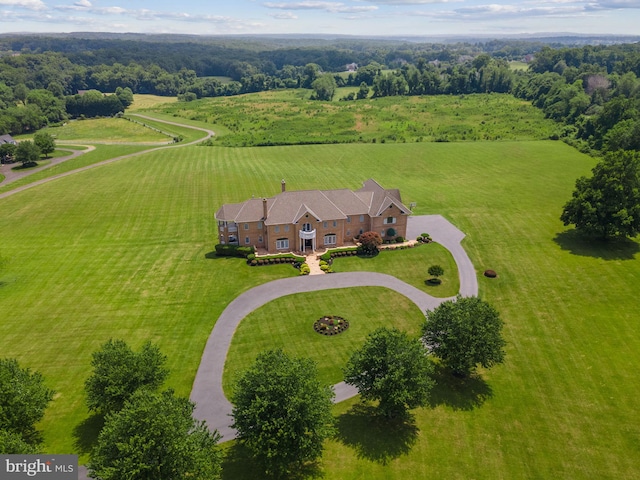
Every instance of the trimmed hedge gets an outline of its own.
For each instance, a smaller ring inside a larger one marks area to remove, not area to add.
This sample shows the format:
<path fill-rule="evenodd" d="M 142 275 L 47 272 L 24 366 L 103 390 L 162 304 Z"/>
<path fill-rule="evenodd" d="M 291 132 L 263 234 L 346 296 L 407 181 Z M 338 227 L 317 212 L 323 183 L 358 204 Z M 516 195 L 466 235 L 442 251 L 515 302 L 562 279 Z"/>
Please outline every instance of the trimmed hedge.
<path fill-rule="evenodd" d="M 249 255 L 254 253 L 255 251 L 254 247 L 250 246 L 251 247 L 233 245 L 225 244 L 218 244 L 215 246 L 216 256 L 223 256 L 245 258 Z"/>

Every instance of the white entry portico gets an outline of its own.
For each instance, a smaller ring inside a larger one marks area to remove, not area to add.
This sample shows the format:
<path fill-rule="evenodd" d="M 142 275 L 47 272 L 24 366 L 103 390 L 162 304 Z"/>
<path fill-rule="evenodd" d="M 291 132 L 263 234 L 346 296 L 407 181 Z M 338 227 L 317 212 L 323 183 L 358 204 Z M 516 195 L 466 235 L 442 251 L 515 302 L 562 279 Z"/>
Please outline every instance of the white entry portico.
<path fill-rule="evenodd" d="M 316 248 L 316 230 L 312 228 L 311 223 L 302 223 L 302 228 L 299 232 L 300 244 L 300 251 L 305 252 L 308 248 L 315 252 Z"/>

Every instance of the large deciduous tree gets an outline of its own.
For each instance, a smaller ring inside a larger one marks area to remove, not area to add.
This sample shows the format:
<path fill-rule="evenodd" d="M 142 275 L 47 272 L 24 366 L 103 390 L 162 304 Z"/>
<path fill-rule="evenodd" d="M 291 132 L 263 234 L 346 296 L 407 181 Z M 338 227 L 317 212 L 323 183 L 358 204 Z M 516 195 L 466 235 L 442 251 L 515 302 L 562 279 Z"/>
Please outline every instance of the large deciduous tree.
<path fill-rule="evenodd" d="M 40 155 L 40 151 L 37 146 L 34 142 L 27 140 L 29 141 L 23 141 L 19 143 L 15 151 L 15 157 L 14 157 L 17 162 L 21 162 L 24 167 L 36 165 Z"/>
<path fill-rule="evenodd" d="M 13 454 L 25 455 L 38 453 L 38 447 L 26 442 L 21 435 L 2 429 L 0 429 L 0 455 Z"/>
<path fill-rule="evenodd" d="M 331 101 L 335 94 L 337 86 L 335 79 L 332 74 L 324 74 L 314 80 L 311 86 L 313 88 L 314 92 L 313 98 L 319 100 L 327 101 Z"/>
<path fill-rule="evenodd" d="M 363 346 L 353 353 L 345 369 L 345 383 L 356 386 L 363 400 L 379 400 L 379 409 L 385 416 L 394 417 L 405 414 L 408 409 L 424 406 L 428 400 L 430 391 L 434 383 L 431 377 L 433 366 L 422 343 L 417 339 L 410 338 L 407 334 L 396 329 L 380 328 L 369 335 Z"/>
<path fill-rule="evenodd" d="M 100 433 L 89 463 L 90 476 L 102 480 L 118 480 L 123 479 L 144 480 L 179 479 L 209 480 L 220 477 L 222 456 L 217 443 L 221 437 L 217 431 L 210 432 L 205 423 L 194 420 L 193 416 L 194 404 L 187 399 L 174 396 L 170 391 L 160 393 L 142 389 L 134 394 L 120 411 L 107 416 L 104 426 Z"/>
<path fill-rule="evenodd" d="M 34 135 L 33 140 L 35 144 L 38 148 L 41 154 L 45 155 L 46 157 L 55 150 L 56 147 L 55 140 L 51 134 L 44 132 L 39 132 Z"/>
<path fill-rule="evenodd" d="M 3 436 L 3 443 L 16 444 L 20 439 L 24 442 L 32 444 L 38 441 L 35 425 L 44 416 L 44 412 L 55 392 L 47 387 L 41 374 L 37 372 L 32 372 L 27 368 L 21 369 L 16 359 L 0 359 L 0 430 L 7 432 Z"/>
<path fill-rule="evenodd" d="M 497 311 L 491 305 L 477 297 L 464 297 L 458 296 L 455 301 L 445 301 L 432 311 L 426 311 L 426 318 L 423 328 L 423 342 L 431 352 L 441 359 L 443 364 L 452 370 L 454 374 L 464 377 L 473 372 L 478 364 L 488 368 L 496 364 L 503 363 L 505 355 L 503 348 L 506 344 L 502 336 L 502 329 L 503 323 Z"/>
<path fill-rule="evenodd" d="M 312 360 L 304 358 L 290 358 L 281 349 L 261 353 L 251 367 L 241 375 L 236 384 L 232 395 L 234 426 L 238 431 L 238 438 L 253 454 L 268 474 L 276 476 L 284 475 L 307 462 L 314 461 L 322 455 L 324 440 L 333 433 L 333 418 L 331 412 L 333 393 L 331 388 L 319 382 L 316 364 Z"/>
<path fill-rule="evenodd" d="M 0 145 L 0 160 L 2 160 L 2 163 L 8 163 L 13 160 L 17 147 L 15 144 L 9 143 L 5 143 Z"/>
<path fill-rule="evenodd" d="M 159 388 L 169 372 L 164 368 L 166 357 L 159 351 L 158 347 L 148 342 L 144 344 L 139 352 L 135 352 L 122 340 L 112 340 L 105 343 L 99 351 L 94 352 L 92 362 L 93 372 L 85 383 L 88 407 L 92 410 L 100 411 L 105 414 L 120 410 L 128 399 L 139 389 L 143 387 L 151 390 Z"/>
<path fill-rule="evenodd" d="M 608 153 L 593 169 L 591 178 L 581 177 L 576 181 L 576 188 L 570 201 L 565 205 L 560 218 L 565 225 L 574 224 L 577 230 L 584 233 L 598 235 L 604 238 L 619 236 L 633 237 L 640 233 L 640 153 L 619 151 L 614 153 Z"/>

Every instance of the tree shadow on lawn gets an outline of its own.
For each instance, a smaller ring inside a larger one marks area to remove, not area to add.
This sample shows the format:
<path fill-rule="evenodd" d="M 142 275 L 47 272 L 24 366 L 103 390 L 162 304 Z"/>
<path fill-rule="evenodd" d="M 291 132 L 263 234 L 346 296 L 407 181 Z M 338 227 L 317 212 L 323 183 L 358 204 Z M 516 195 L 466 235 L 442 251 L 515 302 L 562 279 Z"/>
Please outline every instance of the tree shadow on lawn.
<path fill-rule="evenodd" d="M 100 414 L 93 414 L 84 420 L 74 428 L 73 434 L 75 447 L 80 454 L 90 453 L 97 442 L 98 436 L 105 423 L 104 415 Z"/>
<path fill-rule="evenodd" d="M 435 386 L 432 388 L 429 402 L 432 408 L 441 405 L 447 406 L 457 410 L 462 410 L 469 411 L 479 407 L 489 398 L 493 397 L 493 392 L 490 386 L 478 374 L 473 374 L 468 377 L 462 378 L 453 375 L 450 370 L 440 365 L 436 365 L 434 371 L 433 378 L 436 382 Z"/>
<path fill-rule="evenodd" d="M 224 456 L 222 464 L 221 480 L 234 480 L 238 479 L 249 480 L 262 480 L 266 478 L 275 478 L 266 475 L 264 471 L 259 464 L 253 457 L 250 451 L 236 440 L 230 448 L 223 445 L 224 452 Z M 287 480 L 297 480 L 321 478 L 324 476 L 317 461 L 303 465 L 299 470 L 290 473 L 284 476 Z"/>
<path fill-rule="evenodd" d="M 376 408 L 369 405 L 357 404 L 337 419 L 337 439 L 345 445 L 355 449 L 358 457 L 367 459 L 385 465 L 395 458 L 408 454 L 417 440 L 419 430 L 415 423 L 414 417 L 409 412 L 403 417 L 390 419 L 380 414 Z"/>
<path fill-rule="evenodd" d="M 557 244 L 564 250 L 568 251 L 572 254 L 582 256 L 586 256 L 608 260 L 633 260 L 640 249 L 640 245 L 636 242 L 627 238 L 616 238 L 607 240 L 597 237 L 581 235 L 577 230 L 573 229 L 567 231 L 558 233 L 553 240 Z"/>

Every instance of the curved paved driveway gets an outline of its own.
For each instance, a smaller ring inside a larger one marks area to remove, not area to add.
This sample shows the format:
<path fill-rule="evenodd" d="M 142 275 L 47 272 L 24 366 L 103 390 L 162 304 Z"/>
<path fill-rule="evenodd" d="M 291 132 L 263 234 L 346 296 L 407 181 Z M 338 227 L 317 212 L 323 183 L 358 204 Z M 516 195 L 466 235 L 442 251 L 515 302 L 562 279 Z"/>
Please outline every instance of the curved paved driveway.
<path fill-rule="evenodd" d="M 231 421 L 232 404 L 226 399 L 222 387 L 222 376 L 227 353 L 237 326 L 252 311 L 271 301 L 286 295 L 329 289 L 354 287 L 379 286 L 391 289 L 405 296 L 415 303 L 421 311 L 432 310 L 446 299 L 436 298 L 392 276 L 370 272 L 351 272 L 281 279 L 258 286 L 244 293 L 232 301 L 223 312 L 217 321 L 206 344 L 194 382 L 190 398 L 196 405 L 194 416 L 200 420 L 205 420 L 211 429 L 217 429 L 222 436 L 223 441 L 235 438 L 237 432 L 230 427 Z M 460 276 L 460 293 L 465 296 L 477 295 L 477 281 L 474 268 L 468 256 L 459 243 L 465 235 L 442 217 L 438 216 L 409 217 L 408 237 L 416 237 L 423 232 L 429 232 L 433 239 L 451 251 L 457 263 Z M 335 403 L 357 395 L 356 389 L 341 382 L 334 387 L 336 394 Z"/>
<path fill-rule="evenodd" d="M 192 129 L 205 132 L 206 136 L 187 143 L 174 144 L 166 145 L 112 158 L 73 170 L 39 180 L 25 185 L 1 194 L 0 199 L 42 184 L 61 178 L 124 159 L 168 148 L 177 148 L 197 144 L 215 135 L 212 130 L 159 119 L 152 117 L 139 114 L 129 114 L 129 115 L 158 122 Z"/>

